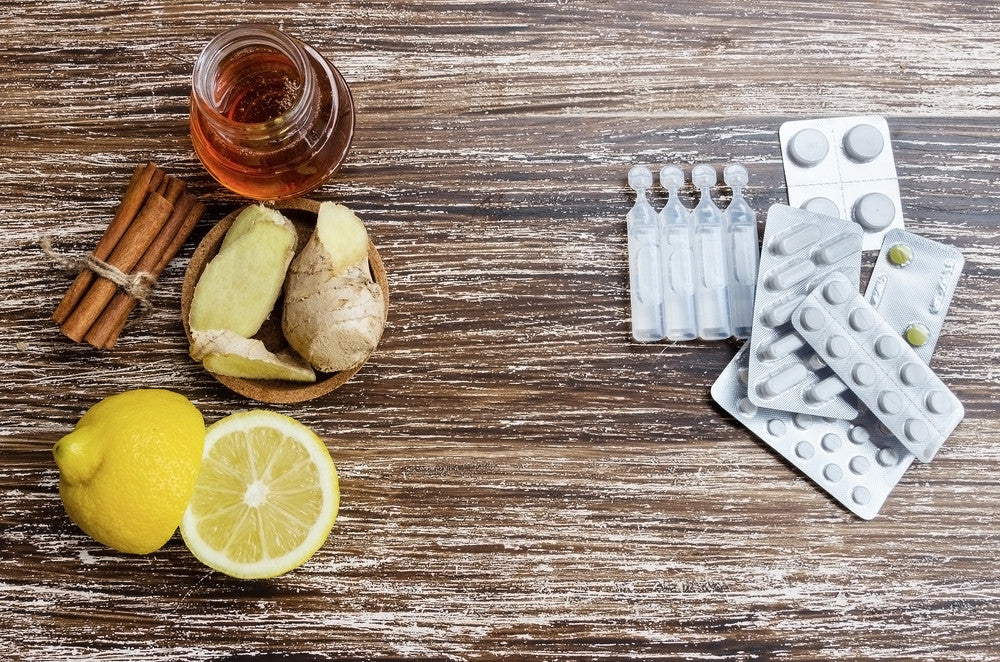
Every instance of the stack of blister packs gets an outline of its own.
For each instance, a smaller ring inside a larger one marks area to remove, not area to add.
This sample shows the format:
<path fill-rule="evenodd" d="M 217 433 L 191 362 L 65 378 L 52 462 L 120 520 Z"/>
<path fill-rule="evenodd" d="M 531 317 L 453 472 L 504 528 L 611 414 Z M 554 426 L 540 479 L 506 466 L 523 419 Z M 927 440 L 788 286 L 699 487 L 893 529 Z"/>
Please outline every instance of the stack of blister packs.
<path fill-rule="evenodd" d="M 847 508 L 864 519 L 873 519 L 912 461 L 929 462 L 965 414 L 961 403 L 928 366 L 964 261 L 957 249 L 904 231 L 887 125 L 881 117 L 856 117 L 786 123 L 780 133 L 790 202 L 802 207 L 775 205 L 768 210 L 762 243 L 751 336 L 712 387 L 713 398 L 736 419 Z M 862 249 L 881 247 L 864 296 L 859 293 Z"/>

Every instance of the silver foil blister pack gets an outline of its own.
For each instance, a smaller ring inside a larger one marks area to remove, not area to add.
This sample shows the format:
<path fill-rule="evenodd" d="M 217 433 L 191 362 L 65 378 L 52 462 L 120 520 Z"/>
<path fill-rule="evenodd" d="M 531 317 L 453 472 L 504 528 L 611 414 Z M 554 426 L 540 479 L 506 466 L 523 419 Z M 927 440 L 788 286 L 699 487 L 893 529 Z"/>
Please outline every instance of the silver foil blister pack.
<path fill-rule="evenodd" d="M 893 437 L 882 432 L 878 420 L 866 413 L 854 421 L 816 417 L 808 414 L 786 412 L 755 406 L 748 397 L 747 378 L 750 348 L 745 344 L 712 386 L 712 398 L 737 420 L 850 511 L 865 520 L 875 517 L 893 489 L 912 462 L 914 457 Z"/>
<path fill-rule="evenodd" d="M 792 316 L 792 323 L 802 336 L 861 401 L 907 449 L 923 462 L 929 462 L 963 417 L 964 409 L 958 399 L 883 317 L 875 310 L 848 279 L 839 274 L 833 274 L 813 290 Z"/>
<path fill-rule="evenodd" d="M 871 115 L 787 121 L 780 127 L 779 132 L 789 205 L 855 222 L 864 230 L 863 250 L 877 250 L 882 244 L 883 237 L 890 229 L 903 227 L 904 223 L 897 176 L 888 127 L 885 117 Z"/>
<path fill-rule="evenodd" d="M 859 288 L 861 259 L 861 228 L 856 224 L 784 205 L 773 205 L 768 212 L 761 252 L 754 310 L 754 325 L 750 340 L 749 375 L 749 400 L 759 407 L 850 420 L 857 416 L 858 411 L 843 382 L 821 361 L 789 322 L 793 312 L 816 284 L 835 271 L 841 273 Z"/>
<path fill-rule="evenodd" d="M 887 234 L 872 273 L 865 295 L 872 307 L 881 314 L 925 362 L 929 363 L 943 326 L 949 306 L 964 264 L 964 257 L 956 248 L 900 229 L 894 229 Z"/>

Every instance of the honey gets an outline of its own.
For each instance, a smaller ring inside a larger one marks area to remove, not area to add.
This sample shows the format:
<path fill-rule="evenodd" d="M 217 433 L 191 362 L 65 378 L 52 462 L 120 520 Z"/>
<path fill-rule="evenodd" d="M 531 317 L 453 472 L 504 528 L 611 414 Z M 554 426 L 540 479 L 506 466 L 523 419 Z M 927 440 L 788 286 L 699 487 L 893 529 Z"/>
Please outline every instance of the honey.
<path fill-rule="evenodd" d="M 302 195 L 322 185 L 342 162 L 348 150 L 353 132 L 353 104 L 349 89 L 338 71 L 311 47 L 268 26 L 245 25 L 220 34 L 205 47 L 195 64 L 191 100 L 191 136 L 194 149 L 208 172 L 223 186 L 245 197 L 260 200 L 278 200 Z"/>

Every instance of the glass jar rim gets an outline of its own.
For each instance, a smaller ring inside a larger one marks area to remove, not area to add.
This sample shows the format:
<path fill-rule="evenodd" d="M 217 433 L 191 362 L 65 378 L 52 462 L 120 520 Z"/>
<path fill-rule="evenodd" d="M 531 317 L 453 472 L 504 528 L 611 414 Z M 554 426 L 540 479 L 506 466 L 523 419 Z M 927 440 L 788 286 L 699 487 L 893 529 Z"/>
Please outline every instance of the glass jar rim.
<path fill-rule="evenodd" d="M 231 128 L 249 130 L 287 124 L 306 111 L 314 89 L 313 73 L 303 43 L 270 25 L 251 23 L 236 26 L 216 35 L 202 50 L 195 62 L 193 70 L 192 94 L 202 111 L 212 112 L 216 120 Z M 246 123 L 231 119 L 220 111 L 215 94 L 216 75 L 222 62 L 232 54 L 249 47 L 273 49 L 288 58 L 297 73 L 301 76 L 302 86 L 296 102 L 279 115 L 260 123 Z"/>

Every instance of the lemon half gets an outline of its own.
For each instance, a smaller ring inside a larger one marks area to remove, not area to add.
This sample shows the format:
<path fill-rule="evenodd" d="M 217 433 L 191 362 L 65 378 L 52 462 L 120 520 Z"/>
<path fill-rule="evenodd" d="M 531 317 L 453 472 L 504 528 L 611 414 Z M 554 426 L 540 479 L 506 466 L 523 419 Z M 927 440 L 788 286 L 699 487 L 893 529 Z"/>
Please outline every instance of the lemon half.
<path fill-rule="evenodd" d="M 281 575 L 305 563 L 322 545 L 329 535 L 339 509 L 339 483 L 335 466 L 322 440 L 307 427 L 290 417 L 270 411 L 256 410 L 229 415 L 207 428 L 202 465 L 191 499 L 179 527 L 188 549 L 204 564 L 228 575 L 239 578 L 263 578 Z"/>

